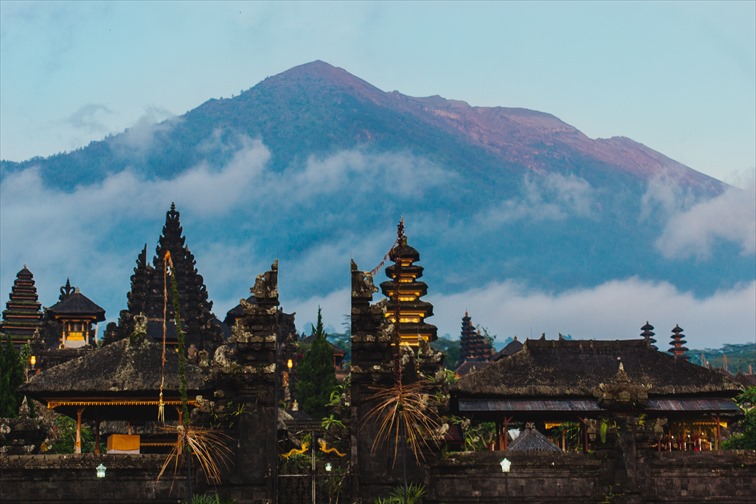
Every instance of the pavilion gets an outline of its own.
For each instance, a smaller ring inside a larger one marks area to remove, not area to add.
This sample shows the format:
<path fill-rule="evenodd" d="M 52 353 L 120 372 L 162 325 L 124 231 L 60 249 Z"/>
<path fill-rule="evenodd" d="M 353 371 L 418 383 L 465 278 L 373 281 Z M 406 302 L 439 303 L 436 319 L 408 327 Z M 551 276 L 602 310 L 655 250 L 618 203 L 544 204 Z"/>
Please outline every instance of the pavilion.
<path fill-rule="evenodd" d="M 590 437 L 595 437 L 596 420 L 621 417 L 643 417 L 645 425 L 654 426 L 657 449 L 693 449 L 694 438 L 698 449 L 719 449 L 721 430 L 727 420 L 742 413 L 732 398 L 741 390 L 739 385 L 721 374 L 652 348 L 645 339 L 608 341 L 588 340 L 527 340 L 520 351 L 496 361 L 486 367 L 462 376 L 452 389 L 452 409 L 458 414 L 480 421 L 496 421 L 499 439 L 498 449 L 507 449 L 507 428 L 512 423 L 534 422 L 545 430 L 565 422 L 580 424 L 584 450 L 588 449 Z"/>

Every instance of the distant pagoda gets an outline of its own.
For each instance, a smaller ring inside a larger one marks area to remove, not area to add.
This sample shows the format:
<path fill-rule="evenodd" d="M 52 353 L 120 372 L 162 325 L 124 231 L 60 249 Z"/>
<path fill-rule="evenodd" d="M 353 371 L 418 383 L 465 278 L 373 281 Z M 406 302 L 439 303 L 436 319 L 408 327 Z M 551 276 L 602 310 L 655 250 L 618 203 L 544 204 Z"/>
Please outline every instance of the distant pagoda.
<path fill-rule="evenodd" d="M 18 272 L 11 291 L 6 307 L 2 314 L 3 321 L 0 325 L 0 332 L 10 336 L 13 344 L 19 347 L 30 342 L 37 330 L 41 328 L 43 315 L 41 308 L 33 275 L 25 264 L 23 268 Z"/>
<path fill-rule="evenodd" d="M 466 311 L 462 321 L 460 344 L 460 357 L 462 361 L 481 361 L 488 360 L 493 353 L 493 349 L 491 345 L 481 333 L 473 326 L 470 315 Z"/>
<path fill-rule="evenodd" d="M 187 345 L 193 344 L 199 349 L 213 349 L 222 339 L 222 333 L 216 318 L 212 313 L 212 302 L 208 300 L 208 294 L 203 278 L 196 268 L 196 260 L 186 245 L 180 220 L 180 215 L 173 203 L 166 215 L 166 221 L 159 239 L 151 266 L 147 261 L 146 245 L 138 257 L 131 280 L 131 289 L 127 296 L 128 300 L 128 311 L 122 312 L 116 335 L 110 334 L 109 341 L 123 337 L 133 331 L 133 317 L 141 313 L 147 317 L 147 336 L 154 339 L 162 339 L 162 324 L 164 312 L 164 286 L 165 256 L 169 252 L 173 267 L 171 272 L 176 278 L 182 329 L 185 335 Z M 169 344 L 177 344 L 177 338 L 170 277 L 168 277 L 167 326 L 168 324 L 166 339 Z"/>
<path fill-rule="evenodd" d="M 677 324 L 673 330 L 672 328 L 672 336 L 670 336 L 670 347 L 667 351 L 671 353 L 677 358 L 681 358 L 689 361 L 689 357 L 685 353 L 689 350 L 684 345 L 688 342 L 682 338 L 684 338 L 683 329 Z"/>
<path fill-rule="evenodd" d="M 420 299 L 427 294 L 427 285 L 417 279 L 422 276 L 423 268 L 414 264 L 420 257 L 418 251 L 407 244 L 407 240 L 404 234 L 404 224 L 402 220 L 398 226 L 398 236 L 396 244 L 389 253 L 389 259 L 395 263 L 386 268 L 386 275 L 391 279 L 380 284 L 382 292 L 387 298 L 386 318 L 392 323 L 396 323 L 398 314 L 398 329 L 400 344 L 415 347 L 419 346 L 420 339 L 430 342 L 437 340 L 437 327 L 426 323 L 425 319 L 433 315 L 433 305 Z"/>
<path fill-rule="evenodd" d="M 641 331 L 641 336 L 645 339 L 649 346 L 651 348 L 656 350 L 658 348 L 655 346 L 656 340 L 652 337 L 656 334 L 652 331 L 654 330 L 654 326 L 650 325 L 648 321 L 641 327 L 642 333 Z"/>

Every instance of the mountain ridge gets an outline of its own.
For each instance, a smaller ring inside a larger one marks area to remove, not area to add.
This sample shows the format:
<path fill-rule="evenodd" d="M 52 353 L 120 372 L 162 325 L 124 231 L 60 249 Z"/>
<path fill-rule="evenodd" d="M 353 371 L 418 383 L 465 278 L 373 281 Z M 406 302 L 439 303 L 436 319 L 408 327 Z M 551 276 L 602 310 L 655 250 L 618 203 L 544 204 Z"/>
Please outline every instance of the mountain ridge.
<path fill-rule="evenodd" d="M 412 138 L 411 143 L 431 146 L 425 151 L 437 151 L 449 145 L 466 145 L 458 148 L 457 163 L 468 157 L 472 161 L 493 162 L 517 172 L 524 170 L 539 173 L 551 170 L 556 162 L 570 170 L 592 158 L 646 181 L 655 176 L 670 177 L 698 192 L 715 195 L 724 191 L 725 184 L 683 165 L 648 147 L 625 137 L 591 139 L 576 128 L 549 113 L 520 108 L 472 106 L 462 100 L 450 100 L 439 96 L 413 97 L 394 91 L 386 92 L 338 67 L 316 60 L 267 78 L 234 98 L 208 100 L 175 120 L 168 133 L 159 132 L 159 139 L 170 145 L 176 138 L 170 131 L 183 129 L 181 123 L 190 122 L 195 134 L 186 136 L 197 143 L 217 129 L 232 128 L 274 144 L 274 150 L 283 151 L 282 141 L 294 141 L 294 130 L 303 127 L 304 120 L 328 122 L 327 112 L 316 106 L 320 102 L 351 118 L 353 123 L 348 135 L 342 138 L 326 133 L 318 138 L 304 136 L 294 151 L 314 149 L 322 154 L 334 149 L 355 147 L 385 148 L 389 145 L 396 146 L 398 138 Z M 12 172 L 35 164 L 40 165 L 48 180 L 53 179 L 46 165 L 53 165 L 62 156 L 79 156 L 83 150 L 105 158 L 107 162 L 96 163 L 94 172 L 125 169 L 127 165 L 106 154 L 130 129 L 72 152 L 18 162 L 2 161 L 4 172 Z M 180 172 L 201 161 L 200 157 L 184 149 L 171 152 L 173 159 L 165 164 L 168 174 Z M 254 111 L 264 111 L 264 120 L 278 119 L 278 127 L 271 127 L 251 119 Z M 284 156 L 278 164 L 280 169 L 299 158 Z M 435 139 L 423 134 L 423 130 L 434 131 Z M 358 106 L 370 108 L 361 115 Z M 276 117 L 276 111 L 286 111 L 282 117 Z M 290 105 L 288 111 L 281 106 L 282 102 Z M 308 111 L 297 118 L 296 112 Z M 92 172 L 89 179 L 97 179 Z"/>
<path fill-rule="evenodd" d="M 122 134 L 112 135 L 70 153 L 1 165 L 5 211 L 13 188 L 30 180 L 42 186 L 40 200 L 20 199 L 14 203 L 23 239 L 15 239 L 3 229 L 3 285 L 13 283 L 7 272 L 17 270 L 35 250 L 45 250 L 51 264 L 66 265 L 99 261 L 99 256 L 114 258 L 112 277 L 121 282 L 96 284 L 100 292 L 86 293 L 112 315 L 123 308 L 133 257 L 157 236 L 155 220 L 175 201 L 212 299 L 236 303 L 248 291 L 250 280 L 226 265 L 229 253 L 245 274 L 263 272 L 274 256 L 282 261 L 281 292 L 293 292 L 300 300 L 326 296 L 345 288 L 340 272 L 352 257 L 363 267 L 373 267 L 391 244 L 394 225 L 405 216 L 410 243 L 420 251 L 431 291 L 442 296 L 513 282 L 525 291 L 563 293 L 629 279 L 630 284 L 667 285 L 701 299 L 756 279 L 753 255 L 737 243 L 738 230 L 719 231 L 730 224 L 730 215 L 704 222 L 707 228 L 678 224 L 687 211 L 733 193 L 726 185 L 674 161 L 663 154 L 625 137 L 593 140 L 555 115 L 521 108 L 479 107 L 437 96 L 414 98 L 395 91 L 385 92 L 346 71 L 322 62 L 314 62 L 271 76 L 235 97 L 209 100 L 180 116 L 155 124 L 139 123 Z M 94 222 L 72 205 L 71 193 L 79 200 L 94 201 L 103 215 Z M 77 236 L 76 250 L 48 246 L 47 236 L 60 230 L 62 244 Z M 37 220 L 49 199 L 66 205 Z M 38 205 L 27 222 L 26 205 Z M 670 226 L 676 226 L 688 234 L 670 233 Z M 28 236 L 44 229 L 39 238 Z"/>

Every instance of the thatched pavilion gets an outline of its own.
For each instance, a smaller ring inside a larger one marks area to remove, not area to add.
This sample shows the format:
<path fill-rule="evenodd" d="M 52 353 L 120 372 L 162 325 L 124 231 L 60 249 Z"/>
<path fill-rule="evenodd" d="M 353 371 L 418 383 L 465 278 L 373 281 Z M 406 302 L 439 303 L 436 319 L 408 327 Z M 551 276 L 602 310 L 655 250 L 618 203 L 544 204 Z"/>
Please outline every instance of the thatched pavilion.
<path fill-rule="evenodd" d="M 720 428 L 728 419 L 741 413 L 732 399 L 741 389 L 737 384 L 721 374 L 652 348 L 645 339 L 609 341 L 583 340 L 541 340 L 526 340 L 521 351 L 496 361 L 489 366 L 463 376 L 452 389 L 452 408 L 460 415 L 470 417 L 475 421 L 496 421 L 499 435 L 498 449 L 507 449 L 506 429 L 511 422 L 535 422 L 543 428 L 567 422 L 580 424 L 584 450 L 588 448 L 590 438 L 595 438 L 597 421 L 620 416 L 642 418 L 643 424 L 653 430 L 657 449 L 715 449 L 719 448 Z"/>
<path fill-rule="evenodd" d="M 172 348 L 167 351 L 163 378 L 161 378 L 162 344 L 150 341 L 143 335 L 134 335 L 88 353 L 83 356 L 48 369 L 32 378 L 21 389 L 24 394 L 42 402 L 50 409 L 73 418 L 77 419 L 77 454 L 81 451 L 80 430 L 82 421 L 92 421 L 95 427 L 96 448 L 99 452 L 99 422 L 106 420 L 126 421 L 131 426 L 138 426 L 157 421 L 160 402 L 161 379 L 163 379 L 163 402 L 166 422 L 178 421 L 181 414 L 181 401 L 179 393 L 178 354 Z M 196 405 L 196 396 L 209 393 L 207 378 L 200 368 L 191 363 L 186 362 L 187 393 L 190 405 Z"/>

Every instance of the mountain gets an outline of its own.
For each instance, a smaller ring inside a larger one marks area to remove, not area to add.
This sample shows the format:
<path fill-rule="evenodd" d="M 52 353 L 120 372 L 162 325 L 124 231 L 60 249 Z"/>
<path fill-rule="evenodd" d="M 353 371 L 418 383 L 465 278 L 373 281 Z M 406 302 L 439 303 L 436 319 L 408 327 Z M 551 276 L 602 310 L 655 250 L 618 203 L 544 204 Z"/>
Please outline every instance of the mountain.
<path fill-rule="evenodd" d="M 743 254 L 731 240 L 707 240 L 703 252 L 690 251 L 669 226 L 677 216 L 728 193 L 732 188 L 628 138 L 592 139 L 551 114 L 519 108 L 479 107 L 437 96 L 418 98 L 381 90 L 339 68 L 317 60 L 270 77 L 232 99 L 211 99 L 181 116 L 156 124 L 141 124 L 72 152 L 20 162 L 0 161 L 0 180 L 5 184 L 33 168 L 45 190 L 68 196 L 108 190 L 110 210 L 87 239 L 93 253 L 106 250 L 109 256 L 136 258 L 143 244 L 157 241 L 161 217 L 174 200 L 211 297 L 232 300 L 244 296 L 253 278 L 277 256 L 282 260 L 282 291 L 301 300 L 346 288 L 349 256 L 365 269 L 374 267 L 392 244 L 394 225 L 404 215 L 410 243 L 419 250 L 431 291 L 446 295 L 509 279 L 545 291 L 558 292 L 633 277 L 665 282 L 702 296 L 756 278 L 753 255 Z M 119 265 L 112 286 L 97 286 L 112 302 L 109 317 L 124 307 L 133 262 Z M 3 259 L 3 286 L 13 283 L 6 275 L 23 265 L 27 253 L 20 242 Z M 246 269 L 242 274 L 231 274 L 219 258 L 235 253 Z"/>

